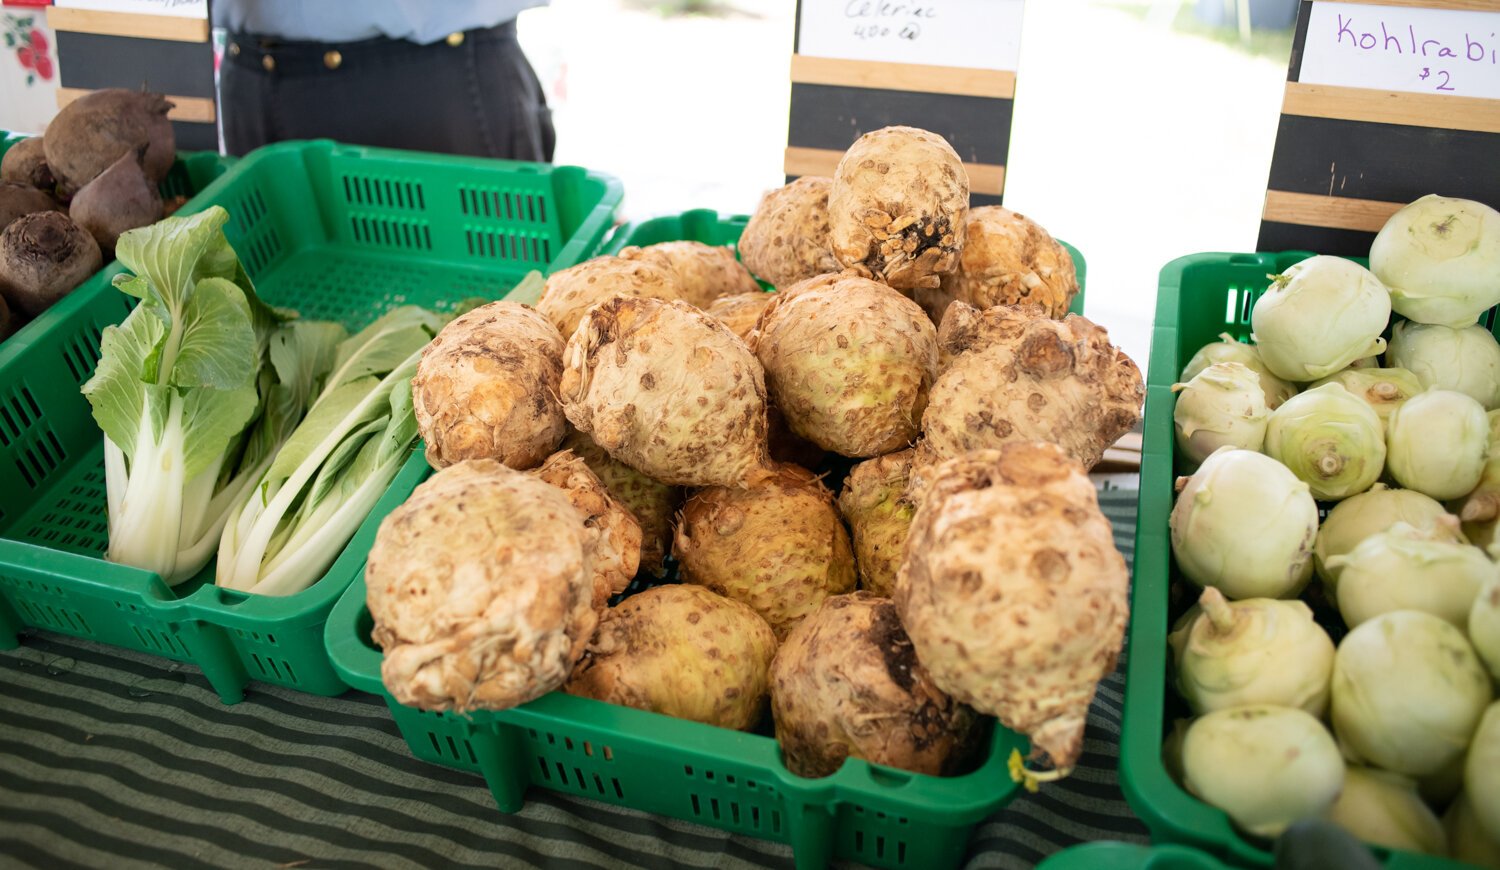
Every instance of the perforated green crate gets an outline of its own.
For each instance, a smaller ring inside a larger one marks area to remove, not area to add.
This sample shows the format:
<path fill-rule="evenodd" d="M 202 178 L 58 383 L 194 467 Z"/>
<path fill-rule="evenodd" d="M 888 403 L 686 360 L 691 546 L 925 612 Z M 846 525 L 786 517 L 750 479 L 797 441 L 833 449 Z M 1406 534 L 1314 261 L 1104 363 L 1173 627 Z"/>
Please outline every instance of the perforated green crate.
<path fill-rule="evenodd" d="M 108 283 L 119 268 L 114 263 L 41 316 L 26 332 L 0 346 L 0 648 L 13 646 L 28 626 L 89 638 L 198 665 L 226 703 L 240 700 L 248 680 L 262 680 L 320 694 L 338 694 L 346 688 L 329 663 L 322 627 L 335 601 L 358 572 L 374 535 L 374 519 L 365 522 L 324 578 L 309 589 L 287 597 L 251 596 L 213 586 L 212 567 L 173 590 L 155 574 L 104 561 L 107 530 L 101 435 L 78 388 L 94 370 L 102 329 L 125 318 L 131 300 Z M 622 194 L 616 180 L 583 169 L 356 147 L 319 141 L 277 144 L 257 151 L 240 161 L 182 210 L 185 214 L 219 203 L 232 215 L 225 232 L 266 301 L 357 330 L 393 306 L 410 303 L 441 309 L 475 296 L 499 299 L 527 272 L 569 266 L 597 248 Z M 378 518 L 402 501 L 427 470 L 419 453 L 406 464 L 372 516 Z"/>
<path fill-rule="evenodd" d="M 959 777 L 932 777 L 849 758 L 834 775 L 819 779 L 802 778 L 785 769 L 777 743 L 768 735 L 730 730 L 556 692 L 517 708 L 498 712 L 480 711 L 465 715 L 427 713 L 399 705 L 382 686 L 381 653 L 372 641 L 363 575 L 351 585 L 328 619 L 325 636 L 336 669 L 352 687 L 384 697 L 402 734 L 418 757 L 482 773 L 501 812 L 520 811 L 528 788 L 541 788 L 695 822 L 738 834 L 791 844 L 798 868 L 823 868 L 835 857 L 878 868 L 944 868 L 957 866 L 965 855 L 971 828 L 1011 800 L 1019 786 L 1010 779 L 1006 762 L 1012 750 L 1028 751 L 1025 739 L 996 724 L 991 729 L 984 758 L 978 769 Z"/>
<path fill-rule="evenodd" d="M 722 215 L 711 209 L 695 209 L 678 214 L 654 218 L 622 225 L 600 246 L 599 255 L 613 255 L 630 245 L 643 246 L 670 241 L 689 240 L 711 245 L 736 245 L 749 219 L 747 215 Z M 1083 314 L 1086 276 L 1086 261 L 1081 252 L 1067 242 L 1059 240 L 1069 252 L 1074 262 L 1080 289 L 1069 308 L 1072 313 Z"/>
<path fill-rule="evenodd" d="M 1269 275 L 1280 274 L 1312 253 L 1295 251 L 1280 253 L 1199 253 L 1173 260 L 1161 270 L 1148 372 L 1137 534 L 1131 596 L 1130 649 L 1121 738 L 1120 781 L 1130 806 L 1150 828 L 1154 841 L 1190 846 L 1236 866 L 1272 867 L 1275 861 L 1270 840 L 1249 835 L 1236 828 L 1225 813 L 1190 794 L 1170 777 L 1161 757 L 1162 742 L 1173 710 L 1186 717 L 1186 707 L 1168 691 L 1170 658 L 1167 649 L 1170 587 L 1179 576 L 1171 551 L 1169 517 L 1173 505 L 1175 476 L 1192 470 L 1178 460 L 1174 437 L 1172 385 L 1193 353 L 1225 332 L 1240 340 L 1249 340 L 1252 306 L 1270 284 Z M 1384 866 L 1396 870 L 1456 870 L 1463 865 L 1442 858 L 1372 846 Z M 1494 309 L 1480 321 L 1489 329 L 1500 329 Z"/>

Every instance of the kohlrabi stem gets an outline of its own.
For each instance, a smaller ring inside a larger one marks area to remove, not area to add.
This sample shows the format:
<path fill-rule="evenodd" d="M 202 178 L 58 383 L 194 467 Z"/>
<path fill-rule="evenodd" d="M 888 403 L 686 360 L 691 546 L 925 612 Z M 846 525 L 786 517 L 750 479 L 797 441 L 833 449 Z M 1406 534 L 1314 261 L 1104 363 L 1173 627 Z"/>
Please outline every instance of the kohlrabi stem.
<path fill-rule="evenodd" d="M 1200 597 L 1199 604 L 1216 631 L 1221 634 L 1228 633 L 1233 630 L 1236 620 L 1233 608 L 1218 589 L 1211 587 L 1207 587 Z"/>
<path fill-rule="evenodd" d="M 1331 477 L 1339 473 L 1343 466 L 1343 459 L 1335 453 L 1328 453 L 1321 456 L 1316 462 L 1319 472 L 1326 477 Z"/>
<path fill-rule="evenodd" d="M 1394 384 L 1387 382 L 1382 382 L 1373 386 L 1370 391 L 1375 398 L 1381 401 L 1392 401 L 1400 397 L 1400 389 Z"/>

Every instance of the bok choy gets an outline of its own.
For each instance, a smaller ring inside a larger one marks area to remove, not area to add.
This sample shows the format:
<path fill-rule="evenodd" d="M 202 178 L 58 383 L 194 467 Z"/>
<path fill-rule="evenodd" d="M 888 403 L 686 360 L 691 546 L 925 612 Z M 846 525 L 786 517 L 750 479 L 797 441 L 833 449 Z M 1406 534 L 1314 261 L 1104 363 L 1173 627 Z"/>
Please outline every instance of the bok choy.
<path fill-rule="evenodd" d="M 259 594 L 288 595 L 310 586 L 326 571 L 396 475 L 418 438 L 410 386 L 421 351 L 441 327 L 446 318 L 411 306 L 394 309 L 351 338 L 341 342 L 307 414 L 248 494 L 240 497 L 219 541 L 217 581 L 220 586 Z M 313 371 L 318 367 L 305 352 L 288 352 L 287 357 Z M 272 343 L 272 364 L 283 381 L 288 380 Z"/>
<path fill-rule="evenodd" d="M 227 516 L 255 484 L 258 476 L 243 460 L 260 456 L 273 445 L 260 443 L 249 429 L 261 412 L 260 376 L 272 335 L 288 316 L 261 303 L 222 231 L 229 215 L 220 207 L 189 216 L 168 218 L 156 224 L 124 233 L 117 243 L 117 257 L 134 274 L 117 276 L 115 286 L 141 301 L 122 323 L 103 330 L 100 363 L 83 389 L 104 436 L 109 528 L 107 559 L 152 571 L 173 585 L 195 575 L 212 557 Z"/>

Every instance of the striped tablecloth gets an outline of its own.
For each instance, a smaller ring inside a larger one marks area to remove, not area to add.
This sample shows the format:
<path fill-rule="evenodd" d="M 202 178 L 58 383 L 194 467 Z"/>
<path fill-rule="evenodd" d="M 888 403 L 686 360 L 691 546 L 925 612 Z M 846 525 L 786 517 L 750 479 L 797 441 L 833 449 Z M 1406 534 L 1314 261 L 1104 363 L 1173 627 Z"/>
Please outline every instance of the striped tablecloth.
<path fill-rule="evenodd" d="M 790 849 L 781 845 L 536 789 L 519 815 L 500 814 L 481 778 L 412 759 L 380 698 L 357 692 L 326 699 L 254 683 L 242 704 L 224 706 L 195 668 L 66 637 L 38 633 L 0 657 L 0 867 L 203 868 L 683 867 L 700 868 L 790 867 Z M 967 864 L 971 868 L 1025 868 L 1065 846 L 1098 838 L 1145 842 L 1147 832 L 1124 803 L 1116 775 L 1124 679 L 1123 667 L 1101 684 L 1091 713 L 1082 758 L 1072 777 L 1016 800 L 975 829 Z M 1104 489 L 1100 499 L 1127 559 L 1133 554 L 1135 491 Z"/>

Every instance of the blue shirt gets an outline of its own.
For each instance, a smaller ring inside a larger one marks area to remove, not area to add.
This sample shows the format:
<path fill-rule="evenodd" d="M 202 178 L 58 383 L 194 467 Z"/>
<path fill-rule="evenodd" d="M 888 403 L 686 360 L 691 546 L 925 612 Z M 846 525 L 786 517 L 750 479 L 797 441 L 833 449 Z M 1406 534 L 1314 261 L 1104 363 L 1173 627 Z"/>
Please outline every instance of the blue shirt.
<path fill-rule="evenodd" d="M 454 32 L 495 26 L 513 20 L 524 9 L 548 4 L 548 0 L 357 0 L 348 3 L 337 0 L 217 0 L 212 4 L 214 23 L 231 31 L 292 41 L 351 42 L 384 36 L 424 44 L 436 42 Z"/>

